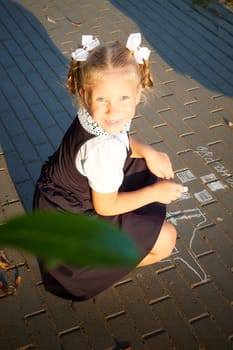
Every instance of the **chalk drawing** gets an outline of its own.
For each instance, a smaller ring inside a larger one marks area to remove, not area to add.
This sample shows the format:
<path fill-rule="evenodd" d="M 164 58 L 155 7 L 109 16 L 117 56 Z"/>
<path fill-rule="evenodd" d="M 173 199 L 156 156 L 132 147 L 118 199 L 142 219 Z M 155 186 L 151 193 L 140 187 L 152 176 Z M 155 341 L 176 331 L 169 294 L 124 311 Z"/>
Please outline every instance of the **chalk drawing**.
<path fill-rule="evenodd" d="M 193 173 L 189 170 L 187 170 L 180 172 L 176 173 L 176 175 L 182 183 L 186 183 L 195 179 L 196 179 L 196 178 Z"/>
<path fill-rule="evenodd" d="M 168 262 L 179 260 L 184 264 L 201 280 L 206 280 L 208 276 L 204 269 L 200 264 L 197 257 L 192 248 L 195 237 L 198 230 L 207 222 L 207 218 L 205 214 L 198 208 L 191 209 L 187 209 L 178 211 L 167 212 L 167 221 L 170 221 L 173 225 L 177 226 L 179 225 L 179 221 L 186 220 L 198 219 L 198 223 L 191 233 L 189 240 L 189 246 L 188 253 L 190 256 L 190 260 L 188 261 L 181 256 L 179 251 L 177 247 L 175 247 L 171 255 L 171 258 L 163 260 L 162 262 Z M 188 234 L 187 232 L 183 233 L 187 236 Z"/>
<path fill-rule="evenodd" d="M 215 181 L 213 182 L 212 182 L 206 185 L 210 188 L 208 189 L 212 190 L 214 192 L 218 190 L 224 189 L 228 188 L 228 186 L 224 184 L 220 181 Z"/>
<path fill-rule="evenodd" d="M 217 180 L 217 178 L 215 174 L 213 173 L 212 173 L 205 175 L 200 177 L 200 178 L 204 184 L 211 181 Z"/>
<path fill-rule="evenodd" d="M 195 153 L 199 155 L 206 163 L 213 167 L 213 169 L 229 184 L 232 188 L 233 186 L 233 178 L 232 174 L 219 160 L 214 157 L 214 153 L 210 151 L 209 151 L 208 147 L 200 146 L 198 146 L 194 152 Z"/>
<path fill-rule="evenodd" d="M 208 219 L 206 215 L 198 208 L 197 208 L 167 212 L 167 221 L 171 222 L 174 226 L 179 226 L 179 222 L 183 220 L 192 220 L 192 224 L 197 221 L 197 224 L 191 232 L 184 232 L 185 237 L 188 237 L 188 241 L 189 243 L 187 251 L 190 258 L 188 259 L 184 258 L 176 245 L 170 257 L 161 261 L 161 263 L 180 261 L 202 281 L 207 279 L 208 275 L 199 262 L 196 254 L 193 249 L 193 243 L 196 237 L 197 231 L 205 225 Z M 199 146 L 194 153 L 198 154 L 202 159 L 216 171 L 218 175 L 232 187 L 233 187 L 233 176 L 225 166 L 216 158 L 214 158 L 214 154 L 207 147 Z M 215 191 L 228 188 L 228 186 L 221 181 L 219 181 L 214 173 L 211 173 L 200 177 L 203 184 L 207 185 L 208 189 L 214 192 Z M 192 195 L 202 204 L 211 201 L 213 198 L 211 194 L 205 189 Z M 189 169 L 181 172 L 176 173 L 177 176 L 182 183 L 186 183 L 197 178 L 195 176 Z M 182 193 L 182 196 L 176 201 L 187 199 L 193 197 L 188 191 Z M 220 217 L 216 220 L 223 220 Z"/>
<path fill-rule="evenodd" d="M 189 199 L 193 196 L 189 193 L 191 192 L 184 192 L 180 195 L 182 196 L 176 200 L 178 201 L 182 201 L 188 199 Z"/>
<path fill-rule="evenodd" d="M 213 198 L 209 192 L 205 189 L 199 192 L 195 193 L 194 192 L 194 196 L 199 202 L 204 203 L 211 201 Z"/>

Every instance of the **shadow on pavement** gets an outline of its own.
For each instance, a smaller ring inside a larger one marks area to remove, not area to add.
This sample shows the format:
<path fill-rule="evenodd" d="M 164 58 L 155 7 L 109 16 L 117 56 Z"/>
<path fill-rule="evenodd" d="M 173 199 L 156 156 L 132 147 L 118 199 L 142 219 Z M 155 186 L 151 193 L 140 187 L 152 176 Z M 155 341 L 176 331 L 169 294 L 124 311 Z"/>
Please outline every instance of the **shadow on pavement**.
<path fill-rule="evenodd" d="M 213 91 L 224 94 L 229 96 L 233 96 L 233 87 L 232 83 L 233 75 L 232 57 L 233 53 L 232 35 L 233 27 L 233 13 L 221 4 L 215 5 L 207 9 L 198 6 L 194 7 L 191 6 L 191 1 L 152 1 L 148 0 L 135 2 L 130 0 L 121 1 L 117 0 L 111 0 L 111 2 L 116 8 L 134 21 L 138 26 L 146 39 L 153 48 L 156 54 L 179 73 L 190 77 L 200 84 Z"/>

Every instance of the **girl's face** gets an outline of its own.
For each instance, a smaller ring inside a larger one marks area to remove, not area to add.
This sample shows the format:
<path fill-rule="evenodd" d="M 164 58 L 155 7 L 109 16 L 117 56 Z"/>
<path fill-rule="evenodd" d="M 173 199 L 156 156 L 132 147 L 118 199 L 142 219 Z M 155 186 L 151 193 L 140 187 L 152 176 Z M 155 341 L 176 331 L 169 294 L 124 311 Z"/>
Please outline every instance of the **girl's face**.
<path fill-rule="evenodd" d="M 122 70 L 114 69 L 115 70 L 110 70 L 104 73 L 104 77 L 96 78 L 88 98 L 89 112 L 97 124 L 103 128 L 107 132 L 111 134 L 116 134 L 122 131 L 125 125 L 134 117 L 136 106 L 140 98 L 141 89 L 137 81 L 130 76 L 129 74 Z"/>

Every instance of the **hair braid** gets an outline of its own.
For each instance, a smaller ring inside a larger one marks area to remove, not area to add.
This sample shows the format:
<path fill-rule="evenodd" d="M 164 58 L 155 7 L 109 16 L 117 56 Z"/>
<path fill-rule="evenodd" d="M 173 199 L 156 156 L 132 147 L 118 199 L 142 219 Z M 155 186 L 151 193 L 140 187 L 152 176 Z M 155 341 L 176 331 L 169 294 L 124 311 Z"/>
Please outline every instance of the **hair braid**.
<path fill-rule="evenodd" d="M 80 62 L 76 61 L 73 59 L 71 59 L 68 71 L 68 75 L 66 85 L 66 87 L 70 94 L 77 95 L 81 86 L 80 85 Z"/>
<path fill-rule="evenodd" d="M 144 60 L 144 62 L 143 64 L 139 64 L 139 68 L 141 76 L 141 84 L 143 88 L 152 88 L 153 86 L 153 78 L 150 69 L 150 64 L 148 60 Z"/>

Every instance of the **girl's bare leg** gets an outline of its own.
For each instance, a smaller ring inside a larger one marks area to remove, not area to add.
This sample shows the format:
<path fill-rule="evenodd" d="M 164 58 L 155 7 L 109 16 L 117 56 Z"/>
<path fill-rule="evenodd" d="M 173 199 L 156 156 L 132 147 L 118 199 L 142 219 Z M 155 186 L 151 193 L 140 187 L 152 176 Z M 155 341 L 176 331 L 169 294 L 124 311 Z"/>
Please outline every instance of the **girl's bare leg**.
<path fill-rule="evenodd" d="M 147 256 L 139 263 L 137 267 L 140 267 L 152 264 L 157 262 L 169 256 L 173 250 L 174 247 L 176 242 L 177 233 L 175 227 L 170 223 L 166 221 L 165 221 L 161 229 L 160 233 L 156 242 L 154 246 Z"/>

